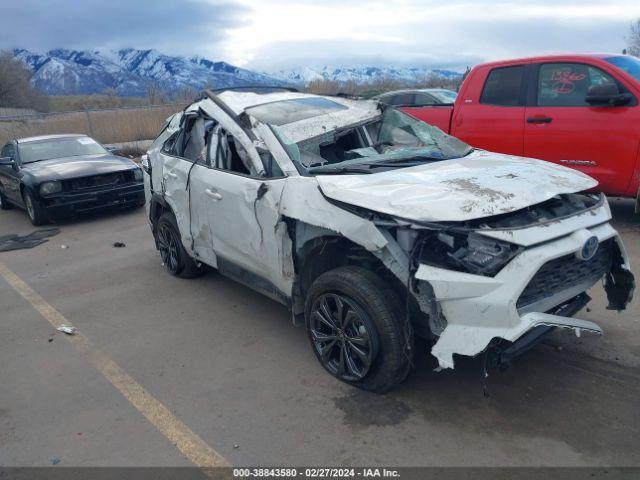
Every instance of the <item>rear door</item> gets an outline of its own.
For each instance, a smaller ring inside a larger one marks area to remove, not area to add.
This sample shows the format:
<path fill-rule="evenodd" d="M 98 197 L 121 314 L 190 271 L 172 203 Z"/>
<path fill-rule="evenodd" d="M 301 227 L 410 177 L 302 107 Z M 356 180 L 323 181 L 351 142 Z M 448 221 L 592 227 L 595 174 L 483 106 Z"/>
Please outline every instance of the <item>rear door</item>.
<path fill-rule="evenodd" d="M 193 178 L 198 178 L 205 169 L 206 145 L 205 118 L 196 111 L 191 111 L 184 115 L 179 129 L 166 140 L 159 153 L 162 174 L 160 178 L 161 188 L 165 200 L 172 208 L 180 231 L 182 243 L 189 252 L 193 252 L 196 257 L 208 264 L 215 266 L 215 261 L 207 216 L 201 202 L 194 201 L 192 189 L 190 187 Z"/>
<path fill-rule="evenodd" d="M 479 72 L 475 80 L 482 85 L 481 89 L 469 89 L 458 97 L 452 120 L 451 133 L 474 147 L 497 152 L 518 155 L 523 155 L 525 100 L 526 91 L 525 84 L 526 64 L 494 67 L 483 72 Z"/>
<path fill-rule="evenodd" d="M 637 135 L 637 125 L 640 118 L 636 99 L 626 106 L 590 106 L 585 100 L 588 89 L 592 86 L 616 82 L 622 90 L 624 85 L 617 81 L 613 73 L 589 64 L 574 62 L 542 63 L 534 65 L 532 88 L 526 112 L 524 151 L 526 156 L 550 161 L 580 170 L 599 181 L 599 190 L 612 195 L 623 195 L 631 181 L 640 140 Z"/>

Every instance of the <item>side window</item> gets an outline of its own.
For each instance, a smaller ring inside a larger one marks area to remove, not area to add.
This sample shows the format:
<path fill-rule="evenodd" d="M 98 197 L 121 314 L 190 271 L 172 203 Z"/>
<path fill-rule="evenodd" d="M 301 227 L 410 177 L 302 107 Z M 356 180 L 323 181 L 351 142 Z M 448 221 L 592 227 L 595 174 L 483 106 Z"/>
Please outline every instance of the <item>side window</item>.
<path fill-rule="evenodd" d="M 0 152 L 0 157 L 10 157 L 15 159 L 15 147 L 13 143 L 7 143 L 2 149 L 1 154 Z"/>
<path fill-rule="evenodd" d="M 502 106 L 523 106 L 522 89 L 524 73 L 524 66 L 518 66 L 495 68 L 489 74 L 485 83 L 480 99 L 480 104 L 486 104 Z"/>
<path fill-rule="evenodd" d="M 401 93 L 390 97 L 387 103 L 390 105 L 394 106 L 413 105 L 415 102 L 415 94 L 411 93 Z"/>
<path fill-rule="evenodd" d="M 210 165 L 215 168 L 247 175 L 251 175 L 251 161 L 249 156 L 244 147 L 230 134 L 220 126 L 218 125 L 211 130 L 211 139 L 208 143 L 210 146 L 209 153 Z"/>
<path fill-rule="evenodd" d="M 585 100 L 588 90 L 591 86 L 615 83 L 614 79 L 606 73 L 599 69 L 585 64 L 575 63 L 557 63 L 553 64 L 544 64 L 540 66 L 538 78 L 537 103 L 540 106 L 590 106 Z"/>
<path fill-rule="evenodd" d="M 177 155 L 176 150 L 178 139 L 182 137 L 182 130 L 178 130 L 170 135 L 165 141 L 163 145 L 161 150 L 164 154 L 173 156 Z"/>
<path fill-rule="evenodd" d="M 438 101 L 435 97 L 427 93 L 419 92 L 415 94 L 414 106 L 422 106 L 435 105 L 443 102 Z"/>

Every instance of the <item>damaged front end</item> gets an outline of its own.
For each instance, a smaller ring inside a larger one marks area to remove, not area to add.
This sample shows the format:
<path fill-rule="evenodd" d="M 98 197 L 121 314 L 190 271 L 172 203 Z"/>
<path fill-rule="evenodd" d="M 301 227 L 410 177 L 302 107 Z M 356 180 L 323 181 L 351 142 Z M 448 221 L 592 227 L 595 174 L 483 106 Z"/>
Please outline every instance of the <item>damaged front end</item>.
<path fill-rule="evenodd" d="M 609 224 L 610 213 L 605 199 L 590 195 L 564 194 L 536 206 L 494 217 L 462 223 L 434 223 L 397 220 L 398 225 L 388 230 L 407 257 L 408 293 L 414 299 L 427 320 L 429 333 L 437 340 L 431 351 L 438 360 L 440 368 L 454 368 L 453 354 L 473 356 L 491 349 L 495 365 L 502 366 L 557 328 L 573 329 L 578 335 L 583 331 L 600 334 L 603 330 L 593 322 L 571 318 L 591 300 L 585 292 L 602 279 L 611 309 L 623 310 L 632 298 L 635 284 L 624 247 L 618 234 Z"/>

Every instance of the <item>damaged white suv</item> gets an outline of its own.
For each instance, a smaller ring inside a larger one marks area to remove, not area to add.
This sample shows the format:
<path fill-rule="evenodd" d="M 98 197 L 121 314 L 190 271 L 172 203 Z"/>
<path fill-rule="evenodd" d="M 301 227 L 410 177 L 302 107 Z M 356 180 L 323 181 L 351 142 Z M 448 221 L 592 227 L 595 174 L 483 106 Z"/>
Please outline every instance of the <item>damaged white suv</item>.
<path fill-rule="evenodd" d="M 635 283 L 621 239 L 609 223 L 611 214 L 605 197 L 583 193 L 597 183 L 582 173 L 549 163 L 477 150 L 431 126 L 394 109 L 369 102 L 266 89 L 209 91 L 198 101 L 172 117 L 143 160 L 150 221 L 156 245 L 170 274 L 192 278 L 208 265 L 290 307 L 294 321 L 304 318 L 311 346 L 323 367 L 337 378 L 366 390 L 385 391 L 404 379 L 412 363 L 414 334 L 436 341 L 431 349 L 441 368 L 454 368 L 453 354 L 471 356 L 490 351 L 494 364 L 503 364 L 557 327 L 601 333 L 599 325 L 570 317 L 590 301 L 585 291 L 603 278 L 611 309 L 622 310 L 631 299 Z"/>

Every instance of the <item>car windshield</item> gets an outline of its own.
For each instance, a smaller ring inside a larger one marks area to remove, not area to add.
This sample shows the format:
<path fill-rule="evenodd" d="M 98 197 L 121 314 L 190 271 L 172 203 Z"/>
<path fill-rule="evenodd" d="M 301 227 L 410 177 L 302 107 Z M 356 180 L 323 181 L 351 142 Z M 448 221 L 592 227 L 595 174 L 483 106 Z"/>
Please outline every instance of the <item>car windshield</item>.
<path fill-rule="evenodd" d="M 288 140 L 282 130 L 273 124 L 271 127 L 294 163 L 302 167 L 308 174 L 351 173 L 374 173 L 380 169 L 398 168 L 417 165 L 423 163 L 464 157 L 474 149 L 457 138 L 448 135 L 439 129 L 391 107 L 387 107 L 382 116 L 372 121 L 351 127 L 327 132 L 320 136 L 295 143 Z"/>
<path fill-rule="evenodd" d="M 604 58 L 607 62 L 614 65 L 632 76 L 637 80 L 640 81 L 640 60 L 637 58 L 629 56 L 613 56 L 615 57 Z"/>
<path fill-rule="evenodd" d="M 108 153 L 105 149 L 94 140 L 88 137 L 72 137 L 68 138 L 61 138 L 23 143 L 19 144 L 20 161 L 23 163 L 31 163 L 43 160 L 76 156 L 100 154 Z"/>

